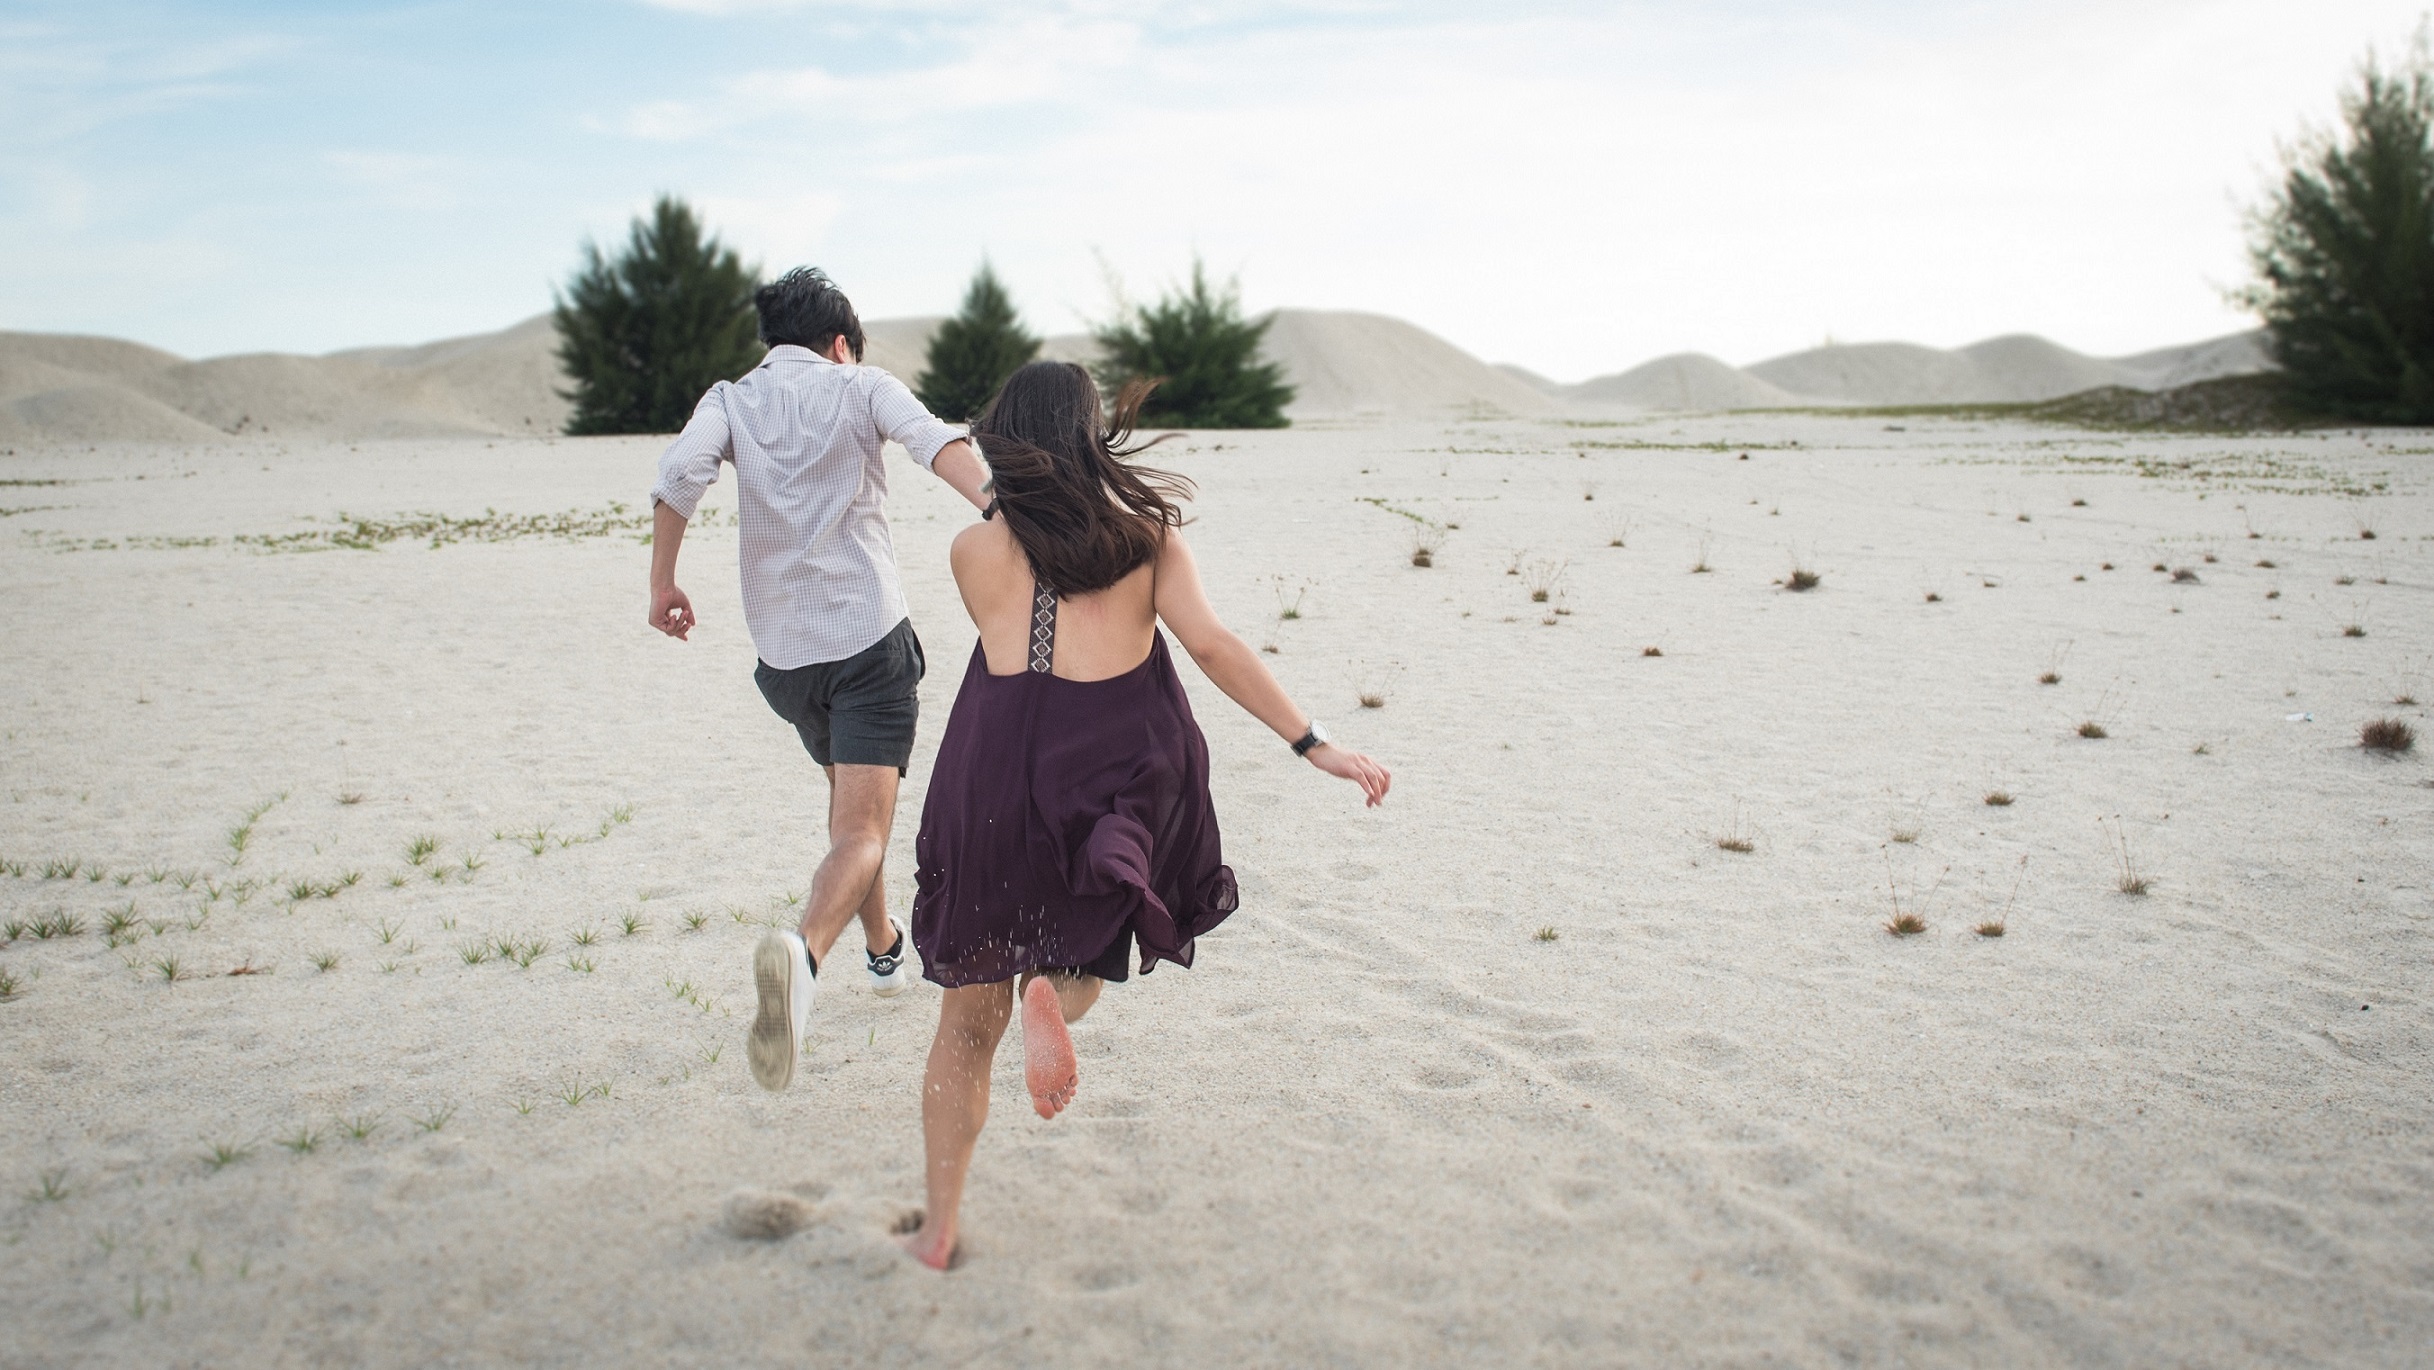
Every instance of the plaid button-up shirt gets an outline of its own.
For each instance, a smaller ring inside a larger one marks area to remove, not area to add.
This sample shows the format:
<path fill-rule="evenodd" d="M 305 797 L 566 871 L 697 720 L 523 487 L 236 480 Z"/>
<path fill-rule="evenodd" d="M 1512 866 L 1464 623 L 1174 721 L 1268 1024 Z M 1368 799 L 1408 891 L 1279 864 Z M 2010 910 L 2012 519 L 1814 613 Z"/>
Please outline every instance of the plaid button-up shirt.
<path fill-rule="evenodd" d="M 714 384 L 662 458 L 651 497 L 689 520 L 725 461 L 737 471 L 742 597 L 746 623 L 762 661 L 779 670 L 849 658 L 882 638 L 908 615 L 884 510 L 888 482 L 881 444 L 894 439 L 925 469 L 962 431 L 933 417 L 897 378 L 875 367 L 838 365 L 802 346 L 780 345 L 741 380 Z"/>

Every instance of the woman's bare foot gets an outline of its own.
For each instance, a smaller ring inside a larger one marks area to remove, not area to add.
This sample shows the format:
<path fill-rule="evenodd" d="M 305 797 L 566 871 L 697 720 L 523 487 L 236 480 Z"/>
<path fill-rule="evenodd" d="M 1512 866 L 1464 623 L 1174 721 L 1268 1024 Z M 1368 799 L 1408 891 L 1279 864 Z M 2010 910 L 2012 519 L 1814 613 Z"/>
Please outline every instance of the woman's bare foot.
<path fill-rule="evenodd" d="M 1021 996 L 1026 1083 L 1036 1111 L 1042 1118 L 1053 1118 L 1071 1102 L 1078 1084 L 1077 1061 L 1060 997 L 1046 974 L 1033 977 Z"/>
<path fill-rule="evenodd" d="M 925 1220 L 920 1227 L 911 1233 L 900 1236 L 899 1241 L 909 1253 L 926 1266 L 941 1272 L 947 1271 L 956 1263 L 957 1243 L 953 1232 L 936 1229 Z"/>

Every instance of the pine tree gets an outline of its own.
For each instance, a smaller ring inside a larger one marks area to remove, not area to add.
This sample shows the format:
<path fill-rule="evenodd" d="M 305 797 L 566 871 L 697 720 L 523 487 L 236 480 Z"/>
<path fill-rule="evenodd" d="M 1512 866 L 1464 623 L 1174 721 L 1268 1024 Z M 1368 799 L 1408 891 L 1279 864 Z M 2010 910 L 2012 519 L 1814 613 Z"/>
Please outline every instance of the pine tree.
<path fill-rule="evenodd" d="M 2406 423 L 2434 422 L 2434 67 L 2422 27 L 2409 60 L 2388 73 L 2369 55 L 2356 87 L 2341 99 L 2346 137 L 2314 134 L 2287 155 L 2283 183 L 2256 215 L 2250 252 L 2258 280 L 2242 298 L 2266 320 L 2272 353 L 2285 369 L 2294 398 L 2306 406 L 2360 419 Z"/>
<path fill-rule="evenodd" d="M 984 261 L 971 282 L 958 313 L 938 326 L 928 344 L 924 370 L 915 387 L 917 397 L 935 415 L 960 423 L 978 415 L 1011 373 L 1037 356 L 1042 340 L 1024 330 L 1011 301 L 991 267 Z"/>
<path fill-rule="evenodd" d="M 680 429 L 709 385 L 747 372 L 762 356 L 751 299 L 759 274 L 714 237 L 705 237 L 699 219 L 685 203 L 665 195 L 656 201 L 649 220 L 635 219 L 625 251 L 612 260 L 586 242 L 583 264 L 555 303 L 559 359 L 574 388 L 558 392 L 575 405 L 566 429 L 570 434 L 663 433 Z"/>
<path fill-rule="evenodd" d="M 1210 289 L 1201 263 L 1195 258 L 1189 289 L 1166 296 L 1155 305 L 1125 309 L 1113 323 L 1093 333 L 1105 359 L 1097 369 L 1101 385 L 1113 391 L 1131 379 L 1157 378 L 1161 383 L 1141 412 L 1143 422 L 1194 428 L 1271 428 L 1288 426 L 1282 410 L 1294 395 L 1279 364 L 1258 361 L 1259 348 L 1273 316 L 1252 321 L 1242 318 L 1238 284 L 1230 281 L 1221 292 Z"/>

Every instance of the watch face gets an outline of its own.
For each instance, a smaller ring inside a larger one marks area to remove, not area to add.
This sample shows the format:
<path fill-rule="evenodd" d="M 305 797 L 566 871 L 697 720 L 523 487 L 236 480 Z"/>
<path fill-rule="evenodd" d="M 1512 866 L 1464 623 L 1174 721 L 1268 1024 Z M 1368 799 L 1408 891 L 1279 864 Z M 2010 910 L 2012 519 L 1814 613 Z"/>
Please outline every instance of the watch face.
<path fill-rule="evenodd" d="M 1314 719 L 1310 725 L 1310 735 L 1315 741 L 1315 745 L 1327 745 L 1331 742 L 1331 738 L 1325 726 Z"/>

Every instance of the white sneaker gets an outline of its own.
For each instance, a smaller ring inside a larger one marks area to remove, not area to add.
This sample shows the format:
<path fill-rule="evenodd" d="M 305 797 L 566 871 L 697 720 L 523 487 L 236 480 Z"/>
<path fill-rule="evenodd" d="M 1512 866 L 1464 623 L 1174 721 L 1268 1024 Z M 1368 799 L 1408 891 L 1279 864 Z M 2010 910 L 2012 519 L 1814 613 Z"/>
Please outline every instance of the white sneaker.
<path fill-rule="evenodd" d="M 892 948 L 886 953 L 865 953 L 874 992 L 879 997 L 893 997 L 910 986 L 905 926 L 891 917 L 890 923 L 896 934 Z"/>
<path fill-rule="evenodd" d="M 804 940 L 795 932 L 774 930 L 765 934 L 755 949 L 753 966 L 758 1008 L 748 1034 L 748 1061 L 755 1081 L 770 1092 L 783 1091 L 791 1081 L 817 987 Z"/>

